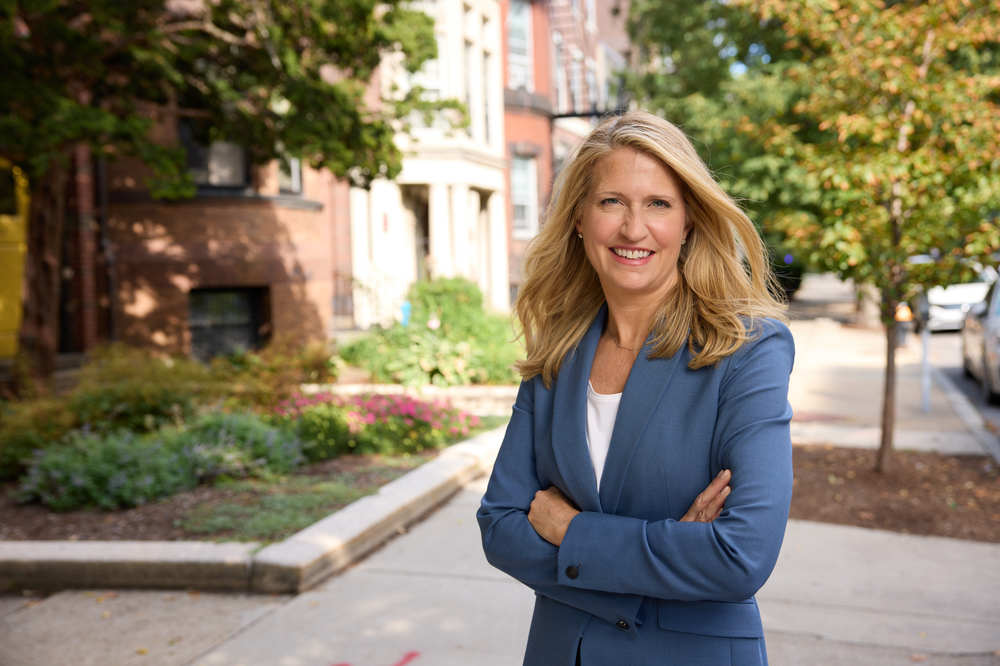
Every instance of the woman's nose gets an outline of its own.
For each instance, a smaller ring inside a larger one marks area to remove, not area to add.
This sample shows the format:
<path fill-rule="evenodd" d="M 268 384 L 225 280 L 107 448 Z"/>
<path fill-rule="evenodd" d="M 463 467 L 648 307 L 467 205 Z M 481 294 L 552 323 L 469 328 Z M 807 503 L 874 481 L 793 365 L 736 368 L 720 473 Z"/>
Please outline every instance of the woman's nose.
<path fill-rule="evenodd" d="M 637 240 L 644 235 L 644 231 L 642 222 L 640 216 L 631 211 L 627 211 L 622 222 L 620 232 L 623 237 L 632 240 Z"/>

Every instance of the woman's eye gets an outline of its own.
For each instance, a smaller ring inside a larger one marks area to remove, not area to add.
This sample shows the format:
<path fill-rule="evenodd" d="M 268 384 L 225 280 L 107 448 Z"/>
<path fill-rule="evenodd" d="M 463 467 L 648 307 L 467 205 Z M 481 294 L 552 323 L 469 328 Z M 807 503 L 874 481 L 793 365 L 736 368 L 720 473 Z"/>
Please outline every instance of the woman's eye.
<path fill-rule="evenodd" d="M 601 200 L 599 205 L 612 205 L 617 203 L 620 201 L 616 198 L 612 197 L 608 197 Z"/>
<path fill-rule="evenodd" d="M 658 200 L 653 200 L 650 204 L 651 206 L 656 207 L 668 208 L 672 205 L 667 201 L 660 199 L 656 199 Z"/>

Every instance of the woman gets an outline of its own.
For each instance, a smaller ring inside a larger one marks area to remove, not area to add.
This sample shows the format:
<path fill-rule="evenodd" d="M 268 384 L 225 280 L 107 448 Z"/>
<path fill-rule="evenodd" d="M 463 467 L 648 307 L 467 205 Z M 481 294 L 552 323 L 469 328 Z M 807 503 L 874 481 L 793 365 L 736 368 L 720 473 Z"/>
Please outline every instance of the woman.
<path fill-rule="evenodd" d="M 787 388 L 794 346 L 773 288 L 766 251 L 752 223 L 721 190 L 680 129 L 646 112 L 631 112 L 601 123 L 578 149 L 558 178 L 547 222 L 527 253 L 525 281 L 515 307 L 526 339 L 527 357 L 519 366 L 523 379 L 504 440 L 478 515 L 487 561 L 533 588 L 537 597 L 523 663 L 534 666 L 574 666 L 767 664 L 755 594 L 775 565 L 788 515 L 792 484 Z"/>

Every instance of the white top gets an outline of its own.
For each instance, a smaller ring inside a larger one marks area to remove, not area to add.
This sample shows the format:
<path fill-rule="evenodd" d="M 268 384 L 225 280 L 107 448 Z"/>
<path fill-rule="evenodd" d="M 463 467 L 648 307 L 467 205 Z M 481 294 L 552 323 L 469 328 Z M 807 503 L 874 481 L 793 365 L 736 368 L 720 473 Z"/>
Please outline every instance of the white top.
<path fill-rule="evenodd" d="M 622 393 L 608 394 L 598 394 L 588 380 L 587 401 L 587 426 L 586 431 L 588 447 L 596 477 L 597 485 L 599 490 L 605 461 L 608 453 L 612 434 Z"/>

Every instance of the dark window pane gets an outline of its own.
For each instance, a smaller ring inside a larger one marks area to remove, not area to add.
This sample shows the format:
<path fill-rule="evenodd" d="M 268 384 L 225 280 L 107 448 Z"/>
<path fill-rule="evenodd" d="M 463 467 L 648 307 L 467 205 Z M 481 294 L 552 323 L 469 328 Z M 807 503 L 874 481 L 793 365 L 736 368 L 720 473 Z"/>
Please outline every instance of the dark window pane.
<path fill-rule="evenodd" d="M 243 288 L 239 289 L 214 289 L 192 290 L 189 295 L 189 328 L 191 336 L 192 355 L 204 362 L 215 356 L 232 354 L 258 348 L 264 341 L 269 316 L 266 300 L 266 288 Z"/>

